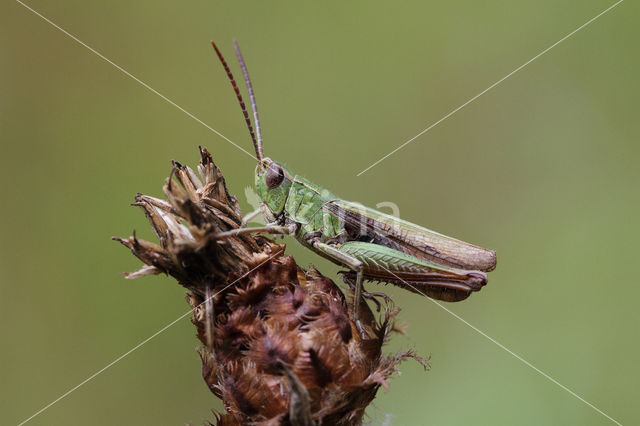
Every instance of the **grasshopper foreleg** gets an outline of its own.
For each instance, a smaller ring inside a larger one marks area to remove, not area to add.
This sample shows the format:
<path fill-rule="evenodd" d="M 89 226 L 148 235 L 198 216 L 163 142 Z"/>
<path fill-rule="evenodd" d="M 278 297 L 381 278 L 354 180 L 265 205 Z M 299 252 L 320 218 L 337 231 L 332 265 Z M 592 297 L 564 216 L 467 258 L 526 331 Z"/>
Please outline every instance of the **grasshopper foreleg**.
<path fill-rule="evenodd" d="M 243 234 L 258 233 L 266 233 L 286 235 L 290 235 L 295 233 L 296 229 L 295 224 L 280 226 L 282 225 L 269 225 L 258 227 L 254 227 L 246 228 L 248 227 L 239 228 L 228 231 L 215 234 L 214 238 L 218 239 L 222 239 Z"/>
<path fill-rule="evenodd" d="M 246 227 L 246 225 L 261 214 L 261 209 L 259 208 L 254 211 L 248 214 L 242 218 L 241 225 L 242 228 Z"/>
<path fill-rule="evenodd" d="M 334 246 L 317 241 L 311 241 L 311 245 L 317 250 L 341 264 L 356 272 L 356 276 L 354 297 L 353 306 L 353 316 L 359 331 L 363 339 L 366 338 L 366 334 L 362 325 L 360 318 L 360 305 L 362 301 L 363 272 L 364 266 L 363 262 L 348 254 L 342 252 Z"/>

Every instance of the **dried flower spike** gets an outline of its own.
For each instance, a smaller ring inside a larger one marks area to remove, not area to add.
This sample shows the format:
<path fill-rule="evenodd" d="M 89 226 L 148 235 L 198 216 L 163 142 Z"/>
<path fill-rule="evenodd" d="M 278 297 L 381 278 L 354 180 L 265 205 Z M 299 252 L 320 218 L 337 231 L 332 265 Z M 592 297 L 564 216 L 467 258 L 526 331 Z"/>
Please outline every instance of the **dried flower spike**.
<path fill-rule="evenodd" d="M 312 267 L 307 270 L 300 268 L 292 257 L 283 255 L 285 246 L 263 236 L 243 234 L 221 240 L 213 239 L 214 234 L 240 228 L 242 218 L 237 199 L 228 193 L 223 176 L 206 149 L 201 149 L 201 162 L 198 167 L 199 177 L 190 167 L 174 162 L 171 174 L 163 187 L 168 201 L 138 194 L 133 204 L 142 208 L 159 240 L 159 245 L 132 237 L 118 240 L 145 264 L 139 271 L 127 274 L 127 279 L 162 273 L 169 274 L 188 290 L 187 301 L 193 309 L 192 321 L 203 345 L 199 350 L 202 361 L 202 374 L 211 391 L 223 401 L 227 413 L 216 415 L 218 425 L 260 424 L 265 425 L 348 425 L 361 424 L 365 409 L 381 386 L 385 387 L 400 361 L 409 356 L 427 365 L 411 351 L 385 357 L 380 350 L 392 328 L 396 312 L 386 300 L 382 317 L 379 322 L 364 301 L 361 306 L 361 318 L 366 334 L 364 338 L 359 335 L 345 297 L 339 287 Z"/>

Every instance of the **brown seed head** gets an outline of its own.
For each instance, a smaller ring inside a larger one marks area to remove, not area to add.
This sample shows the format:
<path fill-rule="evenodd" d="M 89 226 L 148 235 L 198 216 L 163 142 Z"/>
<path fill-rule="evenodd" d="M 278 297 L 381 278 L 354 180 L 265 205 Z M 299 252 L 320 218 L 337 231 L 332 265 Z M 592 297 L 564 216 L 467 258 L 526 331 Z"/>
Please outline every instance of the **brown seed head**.
<path fill-rule="evenodd" d="M 360 315 L 368 335 L 364 340 L 356 330 L 349 304 L 339 287 L 312 267 L 307 270 L 300 268 L 292 257 L 283 255 L 285 246 L 259 235 L 240 235 L 217 241 L 215 234 L 240 227 L 242 215 L 236 198 L 228 193 L 224 179 L 206 149 L 202 149 L 198 175 L 187 166 L 174 162 L 172 172 L 164 187 L 167 201 L 139 194 L 134 204 L 142 208 L 159 240 L 159 245 L 132 237 L 118 240 L 145 264 L 139 271 L 126 275 L 131 278 L 161 273 L 170 274 L 189 290 L 187 301 L 193 309 L 192 321 L 203 346 L 198 349 L 202 362 L 202 375 L 212 392 L 223 401 L 227 413 L 216 416 L 218 425 L 260 424 L 269 425 L 360 424 L 367 405 L 373 400 L 380 386 L 385 386 L 401 360 L 410 357 L 418 358 L 410 351 L 386 357 L 382 356 L 381 348 L 393 326 L 393 318 L 397 312 L 387 301 L 380 322 L 363 302 Z"/>

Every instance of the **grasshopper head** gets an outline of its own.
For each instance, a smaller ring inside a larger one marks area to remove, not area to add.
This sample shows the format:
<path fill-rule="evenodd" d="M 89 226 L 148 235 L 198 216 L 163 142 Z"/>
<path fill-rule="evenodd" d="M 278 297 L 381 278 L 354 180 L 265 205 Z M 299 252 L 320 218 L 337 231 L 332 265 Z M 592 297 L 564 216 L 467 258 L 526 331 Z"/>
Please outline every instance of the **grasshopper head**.
<path fill-rule="evenodd" d="M 284 209 L 293 178 L 291 172 L 281 165 L 269 158 L 265 158 L 257 165 L 255 173 L 255 180 L 256 192 L 269 211 L 264 213 L 270 213 L 274 218 L 280 215 Z"/>

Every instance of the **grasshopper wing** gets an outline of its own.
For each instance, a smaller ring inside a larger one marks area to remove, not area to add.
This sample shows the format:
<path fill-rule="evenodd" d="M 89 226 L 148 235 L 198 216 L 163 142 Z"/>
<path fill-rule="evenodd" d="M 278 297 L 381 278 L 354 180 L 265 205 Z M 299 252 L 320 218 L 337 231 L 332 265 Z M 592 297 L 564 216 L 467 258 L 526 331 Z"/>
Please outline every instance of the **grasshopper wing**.
<path fill-rule="evenodd" d="M 332 200 L 323 205 L 325 210 L 339 219 L 344 225 L 350 239 L 355 240 L 367 241 L 388 247 L 427 261 L 452 267 L 469 270 L 492 271 L 496 266 L 496 256 L 495 252 L 461 241 L 365 206 L 358 203 L 341 200 Z"/>

